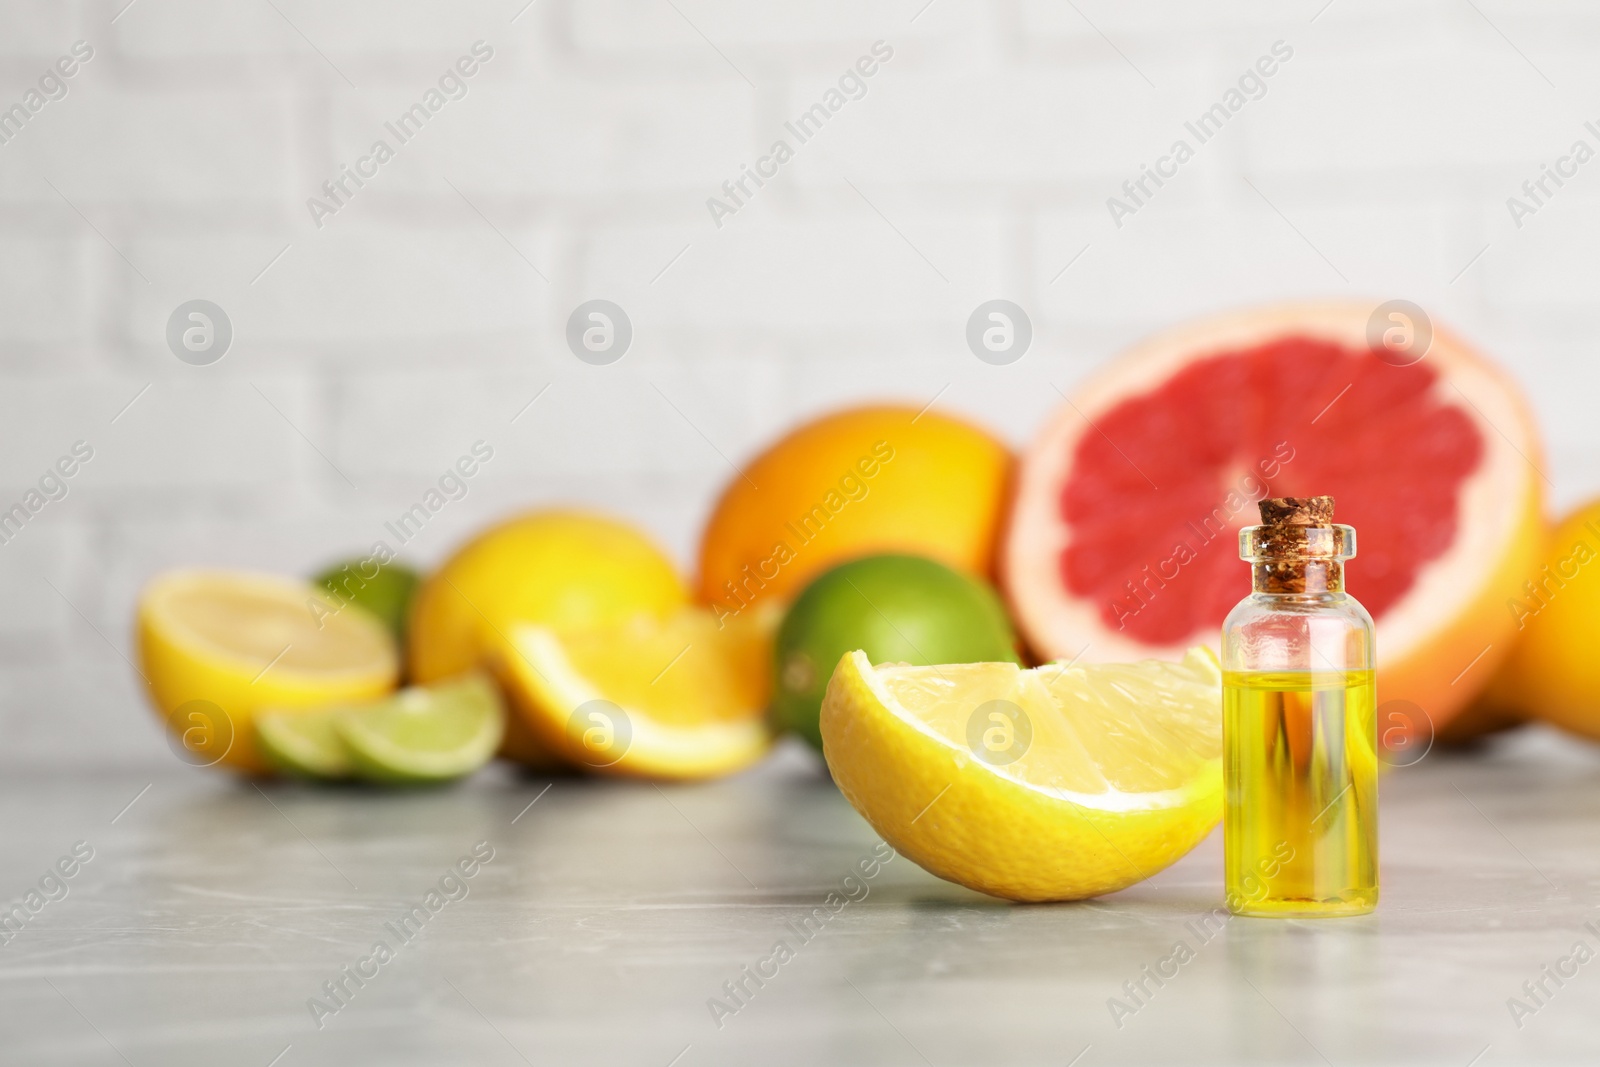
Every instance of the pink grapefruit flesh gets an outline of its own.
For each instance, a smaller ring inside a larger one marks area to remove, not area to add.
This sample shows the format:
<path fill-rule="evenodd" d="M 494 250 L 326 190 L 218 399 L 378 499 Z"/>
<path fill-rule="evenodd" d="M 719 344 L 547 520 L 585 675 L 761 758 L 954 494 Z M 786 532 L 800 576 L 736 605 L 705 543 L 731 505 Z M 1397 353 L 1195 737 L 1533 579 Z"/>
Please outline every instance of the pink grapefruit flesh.
<path fill-rule="evenodd" d="M 1437 329 L 1426 355 L 1415 363 L 1366 343 L 1370 306 L 1309 305 L 1268 309 L 1213 319 L 1157 337 L 1118 359 L 1065 406 L 1024 457 L 1001 561 L 1001 580 L 1025 637 L 1042 658 L 1128 659 L 1177 654 L 1193 643 L 1215 644 L 1221 620 L 1250 587 L 1248 566 L 1238 559 L 1237 530 L 1258 521 L 1255 502 L 1265 495 L 1334 495 L 1337 519 L 1358 529 L 1359 557 L 1347 567 L 1347 586 L 1378 623 L 1381 700 L 1403 697 L 1419 704 L 1440 726 L 1472 695 L 1509 644 L 1505 600 L 1535 566 L 1541 528 L 1538 447 L 1530 417 L 1509 382 L 1456 339 Z"/>

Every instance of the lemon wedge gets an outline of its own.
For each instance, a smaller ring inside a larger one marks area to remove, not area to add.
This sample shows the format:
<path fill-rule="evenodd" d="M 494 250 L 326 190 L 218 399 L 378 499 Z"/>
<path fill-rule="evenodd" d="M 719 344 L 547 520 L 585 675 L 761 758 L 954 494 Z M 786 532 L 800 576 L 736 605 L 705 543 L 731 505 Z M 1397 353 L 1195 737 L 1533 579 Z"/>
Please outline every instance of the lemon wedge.
<path fill-rule="evenodd" d="M 1198 844 L 1220 820 L 1222 808 L 1220 669 L 1209 649 L 1194 648 L 1178 663 L 1147 661 L 1129 664 L 1047 665 L 1029 670 L 1007 662 L 920 667 L 871 664 L 861 650 L 845 654 L 831 678 L 820 717 L 825 756 L 836 782 L 848 800 L 893 847 L 936 875 L 992 895 L 1022 901 L 1078 900 L 1122 889 L 1168 866 Z"/>

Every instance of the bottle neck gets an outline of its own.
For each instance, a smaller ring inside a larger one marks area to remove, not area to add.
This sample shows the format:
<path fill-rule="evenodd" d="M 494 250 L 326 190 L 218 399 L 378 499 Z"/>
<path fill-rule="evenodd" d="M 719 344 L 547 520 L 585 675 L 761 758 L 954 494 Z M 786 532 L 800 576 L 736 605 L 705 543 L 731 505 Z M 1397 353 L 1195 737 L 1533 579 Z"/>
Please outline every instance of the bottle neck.
<path fill-rule="evenodd" d="M 1338 593 L 1344 592 L 1343 562 L 1337 559 L 1286 558 L 1282 559 L 1258 560 L 1252 563 L 1253 592 L 1260 594 L 1295 595 Z"/>

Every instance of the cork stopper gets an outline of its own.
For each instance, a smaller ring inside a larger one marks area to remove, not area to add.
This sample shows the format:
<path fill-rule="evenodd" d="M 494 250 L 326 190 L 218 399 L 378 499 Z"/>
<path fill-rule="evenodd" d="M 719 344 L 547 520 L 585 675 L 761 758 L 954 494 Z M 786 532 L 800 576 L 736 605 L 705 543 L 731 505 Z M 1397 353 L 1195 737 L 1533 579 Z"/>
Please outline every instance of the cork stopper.
<path fill-rule="evenodd" d="M 1265 498 L 1258 503 L 1263 525 L 1244 528 L 1240 536 L 1241 557 L 1252 563 L 1254 588 L 1258 592 L 1289 594 L 1336 592 L 1343 591 L 1342 561 L 1355 556 L 1355 532 L 1351 527 L 1333 523 L 1334 498 L 1325 496 Z"/>
<path fill-rule="evenodd" d="M 1262 522 L 1266 525 L 1325 525 L 1331 523 L 1334 509 L 1334 499 L 1330 495 L 1309 497 L 1284 497 L 1262 499 L 1258 505 Z"/>

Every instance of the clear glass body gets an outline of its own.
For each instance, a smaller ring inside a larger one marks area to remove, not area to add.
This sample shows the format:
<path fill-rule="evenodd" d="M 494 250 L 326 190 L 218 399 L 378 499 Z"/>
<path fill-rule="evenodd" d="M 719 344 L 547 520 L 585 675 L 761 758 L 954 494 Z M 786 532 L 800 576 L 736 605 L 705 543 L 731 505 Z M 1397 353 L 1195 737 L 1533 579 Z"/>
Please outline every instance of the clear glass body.
<path fill-rule="evenodd" d="M 1277 592 L 1258 542 L 1251 537 L 1255 527 L 1241 534 L 1242 555 L 1255 564 L 1255 590 L 1235 607 L 1223 624 L 1225 813 L 1224 835 L 1227 905 L 1239 915 L 1312 917 L 1362 914 L 1373 910 L 1378 900 L 1377 831 L 1377 754 L 1373 624 L 1367 610 L 1343 591 L 1342 561 L 1354 555 L 1354 532 L 1322 559 L 1305 561 L 1307 592 Z"/>

